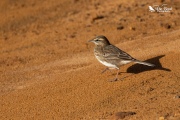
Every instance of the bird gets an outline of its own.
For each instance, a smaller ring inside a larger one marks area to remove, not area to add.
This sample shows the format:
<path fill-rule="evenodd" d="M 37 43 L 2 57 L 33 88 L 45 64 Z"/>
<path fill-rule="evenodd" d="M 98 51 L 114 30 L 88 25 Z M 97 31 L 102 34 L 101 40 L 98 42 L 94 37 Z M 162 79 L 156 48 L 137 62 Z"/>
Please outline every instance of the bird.
<path fill-rule="evenodd" d="M 124 51 L 115 46 L 111 44 L 107 38 L 103 35 L 100 35 L 88 41 L 89 42 L 93 42 L 95 44 L 94 53 L 95 56 L 99 62 L 106 66 L 106 69 L 102 71 L 103 74 L 106 70 L 113 69 L 117 69 L 117 71 L 115 79 L 109 81 L 111 81 L 111 82 L 119 80 L 118 79 L 118 75 L 120 67 L 124 65 L 132 62 L 149 66 L 154 67 L 155 65 L 150 63 L 141 61 L 134 58 L 130 55 Z"/>

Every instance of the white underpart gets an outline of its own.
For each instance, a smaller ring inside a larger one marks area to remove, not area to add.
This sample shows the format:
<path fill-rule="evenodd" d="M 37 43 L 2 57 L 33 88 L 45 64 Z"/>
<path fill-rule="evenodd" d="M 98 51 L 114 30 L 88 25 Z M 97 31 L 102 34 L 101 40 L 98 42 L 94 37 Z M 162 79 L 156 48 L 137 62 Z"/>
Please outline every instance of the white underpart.
<path fill-rule="evenodd" d="M 127 64 L 131 62 L 132 61 L 121 61 L 121 64 Z"/>
<path fill-rule="evenodd" d="M 108 63 L 104 61 L 100 61 L 96 55 L 97 60 L 104 65 L 108 67 L 113 69 L 114 68 L 119 69 L 117 66 L 110 63 Z"/>

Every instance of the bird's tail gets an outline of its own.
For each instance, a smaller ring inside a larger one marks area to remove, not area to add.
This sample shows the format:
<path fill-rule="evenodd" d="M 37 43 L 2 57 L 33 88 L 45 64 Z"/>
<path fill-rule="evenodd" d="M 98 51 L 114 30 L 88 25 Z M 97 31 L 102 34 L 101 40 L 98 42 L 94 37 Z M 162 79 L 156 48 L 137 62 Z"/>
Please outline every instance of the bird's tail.
<path fill-rule="evenodd" d="M 137 61 L 133 61 L 136 63 L 145 65 L 153 67 L 156 65 L 149 63 L 136 60 Z"/>

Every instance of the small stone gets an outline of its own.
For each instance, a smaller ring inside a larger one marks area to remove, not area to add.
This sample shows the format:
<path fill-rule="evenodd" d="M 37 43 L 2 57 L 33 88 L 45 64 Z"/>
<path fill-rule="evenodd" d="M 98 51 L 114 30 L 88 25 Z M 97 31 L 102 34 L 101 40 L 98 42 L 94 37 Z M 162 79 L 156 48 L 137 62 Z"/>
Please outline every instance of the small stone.
<path fill-rule="evenodd" d="M 177 95 L 173 97 L 176 99 L 180 99 L 180 95 Z"/>
<path fill-rule="evenodd" d="M 124 27 L 123 25 L 119 25 L 117 28 L 117 30 L 121 30 L 125 28 Z"/>
<path fill-rule="evenodd" d="M 134 27 L 130 27 L 130 31 L 131 30 L 135 31 L 137 29 Z"/>
<path fill-rule="evenodd" d="M 140 21 L 141 22 L 145 21 L 146 20 L 142 18 L 138 20 Z"/>
<path fill-rule="evenodd" d="M 127 116 L 133 115 L 137 114 L 134 112 L 119 112 L 115 113 L 115 114 L 111 116 L 111 119 L 120 120 L 118 119 L 123 119 Z"/>
<path fill-rule="evenodd" d="M 104 16 L 103 15 L 99 15 L 95 17 L 91 20 L 94 21 L 99 20 L 104 18 Z"/>
<path fill-rule="evenodd" d="M 167 29 L 171 29 L 173 27 L 168 23 L 164 24 L 164 23 L 159 24 L 163 27 L 165 27 Z"/>
<path fill-rule="evenodd" d="M 171 25 L 167 24 L 165 26 L 166 29 L 170 29 L 171 27 Z"/>

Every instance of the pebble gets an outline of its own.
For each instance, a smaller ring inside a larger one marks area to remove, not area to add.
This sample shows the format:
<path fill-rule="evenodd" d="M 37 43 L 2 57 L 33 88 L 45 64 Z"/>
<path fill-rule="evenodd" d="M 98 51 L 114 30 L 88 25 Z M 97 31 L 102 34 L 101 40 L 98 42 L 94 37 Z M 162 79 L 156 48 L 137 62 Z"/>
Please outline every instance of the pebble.
<path fill-rule="evenodd" d="M 117 30 L 121 30 L 125 28 L 124 27 L 123 25 L 119 25 L 117 28 Z"/>
<path fill-rule="evenodd" d="M 111 117 L 112 120 L 124 119 L 126 116 L 135 115 L 137 113 L 133 112 L 118 112 L 113 115 Z"/>

